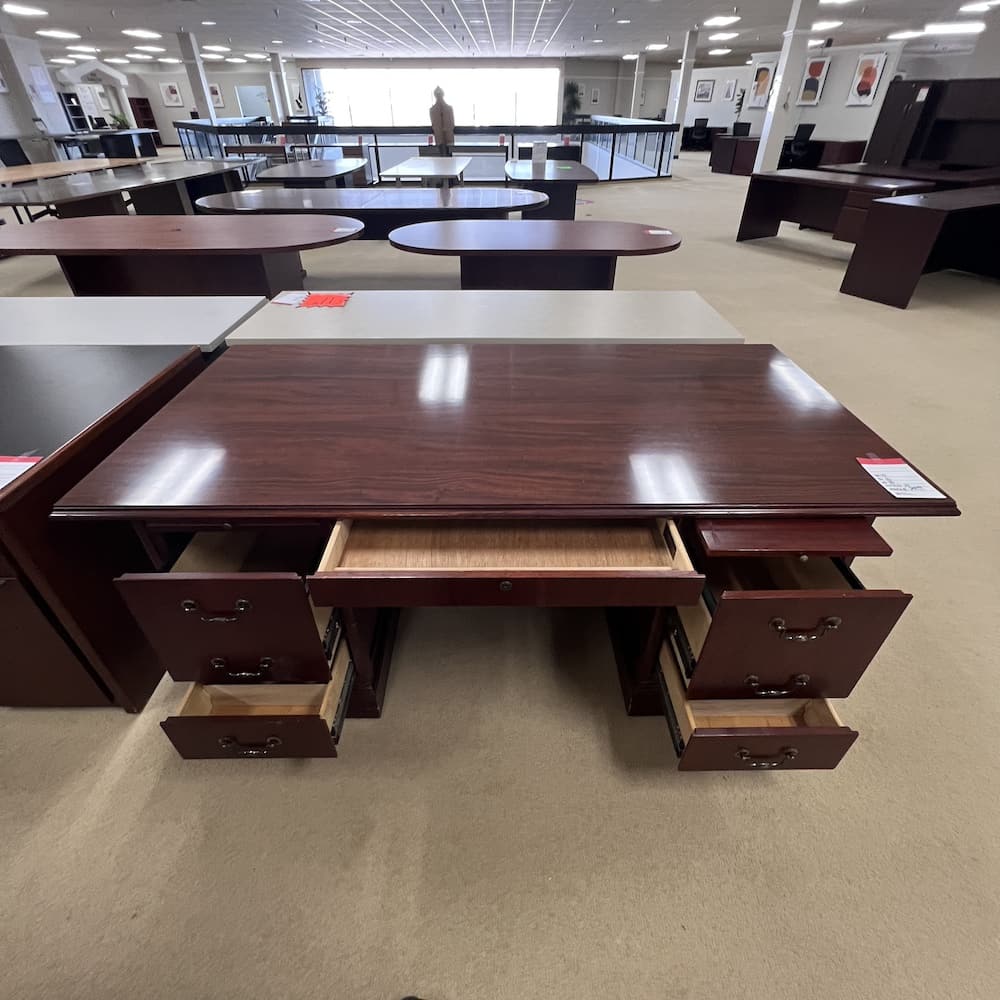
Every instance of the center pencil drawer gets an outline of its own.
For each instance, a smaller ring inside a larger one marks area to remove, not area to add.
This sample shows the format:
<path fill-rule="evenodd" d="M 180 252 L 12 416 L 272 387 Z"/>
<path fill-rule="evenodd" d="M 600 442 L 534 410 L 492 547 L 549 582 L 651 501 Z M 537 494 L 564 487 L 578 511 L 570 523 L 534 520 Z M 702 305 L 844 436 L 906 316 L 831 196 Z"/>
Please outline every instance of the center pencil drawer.
<path fill-rule="evenodd" d="M 710 560 L 707 585 L 700 600 L 691 606 L 677 608 L 671 613 L 667 636 L 687 680 L 687 694 L 694 699 L 727 698 L 846 697 L 855 686 L 912 598 L 901 591 L 868 591 L 841 559 L 788 557 L 771 559 Z"/>
<path fill-rule="evenodd" d="M 330 675 L 330 658 L 340 632 L 339 614 L 313 606 L 306 590 L 303 571 L 269 571 L 265 567 L 297 565 L 300 558 L 316 560 L 317 555 L 298 555 L 295 542 L 251 530 L 197 532 L 168 573 L 126 574 L 116 581 L 126 603 L 173 679 L 215 684 L 231 682 L 328 682 Z"/>
<path fill-rule="evenodd" d="M 334 658 L 331 681 L 326 684 L 258 684 L 219 686 L 192 684 L 177 714 L 161 722 L 161 726 L 181 756 L 188 759 L 225 758 L 335 757 L 353 684 L 354 669 L 346 643 L 340 643 Z"/>
<path fill-rule="evenodd" d="M 317 605 L 348 607 L 383 606 L 650 606 L 692 603 L 697 600 L 704 578 L 694 570 L 674 522 L 661 520 L 602 522 L 570 521 L 419 521 L 338 521 L 317 573 L 309 579 L 310 594 Z"/>

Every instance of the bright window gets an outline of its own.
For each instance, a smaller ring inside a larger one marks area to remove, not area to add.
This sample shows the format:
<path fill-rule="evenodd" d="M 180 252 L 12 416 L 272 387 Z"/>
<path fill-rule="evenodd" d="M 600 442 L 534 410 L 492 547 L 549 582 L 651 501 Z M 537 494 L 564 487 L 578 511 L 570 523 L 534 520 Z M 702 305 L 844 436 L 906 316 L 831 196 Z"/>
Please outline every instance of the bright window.
<path fill-rule="evenodd" d="M 555 68 L 451 68 L 442 66 L 426 68 L 328 68 L 303 70 L 311 113 L 322 113 L 318 96 L 325 96 L 327 112 L 338 126 L 355 127 L 415 126 L 419 131 L 428 127 L 428 115 L 435 87 L 440 86 L 445 90 L 445 100 L 453 106 L 457 125 L 482 126 L 505 125 L 552 125 L 558 121 L 559 97 L 559 71 Z"/>

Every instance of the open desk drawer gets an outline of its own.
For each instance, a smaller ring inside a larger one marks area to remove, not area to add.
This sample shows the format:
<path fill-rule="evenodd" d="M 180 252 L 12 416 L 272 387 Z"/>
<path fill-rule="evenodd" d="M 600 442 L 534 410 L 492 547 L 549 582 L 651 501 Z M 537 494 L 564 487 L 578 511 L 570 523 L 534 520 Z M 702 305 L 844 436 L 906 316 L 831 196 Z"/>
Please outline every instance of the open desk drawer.
<path fill-rule="evenodd" d="M 335 527 L 318 572 L 309 579 L 309 591 L 316 605 L 343 607 L 469 605 L 592 606 L 652 606 L 691 603 L 697 600 L 704 578 L 694 570 L 673 521 L 659 520 L 597 522 L 577 521 L 436 521 L 422 520 L 340 521 Z"/>
<path fill-rule="evenodd" d="M 772 559 L 716 559 L 708 572 L 708 583 L 700 600 L 691 606 L 677 606 L 668 617 L 668 639 L 684 671 L 689 698 L 729 698 L 846 697 L 866 670 L 912 597 L 900 591 L 868 591 L 841 559 L 784 557 Z"/>
<path fill-rule="evenodd" d="M 341 643 L 334 658 L 332 678 L 328 684 L 255 684 L 219 686 L 192 684 L 177 714 L 161 722 L 161 726 L 181 756 L 189 759 L 212 758 L 261 758 L 335 757 L 350 695 L 354 672 L 347 644 Z"/>
<path fill-rule="evenodd" d="M 209 683 L 274 682 L 327 682 L 330 677 L 330 658 L 340 631 L 339 616 L 313 606 L 306 591 L 303 571 L 268 571 L 269 566 L 289 567 L 296 561 L 282 545 L 281 538 L 250 530 L 197 532 L 168 573 L 127 574 L 115 581 L 131 611 L 173 678 Z"/>
<path fill-rule="evenodd" d="M 842 723 L 830 703 L 823 699 L 784 699 L 763 703 L 744 700 L 697 701 L 689 699 L 670 645 L 665 643 L 661 651 L 660 668 L 666 714 L 681 770 L 724 770 L 831 769 L 837 766 L 859 734 Z"/>

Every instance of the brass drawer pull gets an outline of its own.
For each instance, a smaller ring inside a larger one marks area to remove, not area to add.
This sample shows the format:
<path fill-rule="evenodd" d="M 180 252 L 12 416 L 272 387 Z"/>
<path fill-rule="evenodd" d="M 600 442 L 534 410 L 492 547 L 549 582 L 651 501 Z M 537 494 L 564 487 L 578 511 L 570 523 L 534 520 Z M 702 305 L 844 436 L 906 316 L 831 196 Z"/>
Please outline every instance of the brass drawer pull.
<path fill-rule="evenodd" d="M 235 603 L 232 613 L 221 612 L 215 613 L 204 611 L 194 599 L 186 599 L 181 602 L 182 611 L 186 613 L 199 613 L 201 622 L 208 623 L 234 623 L 238 621 L 240 616 L 252 610 L 252 603 L 246 599 L 238 599 Z"/>
<path fill-rule="evenodd" d="M 753 690 L 755 695 L 759 697 L 787 697 L 795 693 L 797 688 L 806 687 L 810 681 L 810 674 L 799 674 L 791 676 L 784 688 L 767 688 L 762 686 L 758 675 L 752 674 L 745 677 L 745 684 Z"/>
<path fill-rule="evenodd" d="M 231 679 L 258 680 L 262 679 L 268 674 L 273 663 L 273 659 L 269 657 L 261 657 L 259 661 L 259 668 L 255 671 L 228 671 L 227 666 L 227 661 L 223 658 L 216 657 L 211 659 L 211 666 L 217 670 L 226 672 L 227 677 Z"/>
<path fill-rule="evenodd" d="M 748 763 L 751 768 L 758 769 L 774 769 L 789 761 L 794 760 L 799 754 L 798 749 L 793 747 L 784 747 L 779 753 L 772 756 L 755 756 L 746 748 L 739 748 L 735 755 L 738 760 Z"/>
<path fill-rule="evenodd" d="M 821 619 L 812 629 L 792 629 L 787 626 L 783 618 L 774 618 L 769 623 L 770 627 L 779 634 L 782 639 L 789 641 L 802 643 L 814 641 L 820 639 L 829 631 L 835 631 L 842 625 L 842 619 L 838 617 L 828 617 Z"/>
<path fill-rule="evenodd" d="M 242 744 L 234 736 L 220 737 L 217 743 L 222 750 L 233 751 L 236 755 L 244 757 L 263 757 L 268 756 L 270 751 L 282 747 L 282 741 L 279 737 L 273 736 L 268 737 L 263 743 L 253 744 Z"/>

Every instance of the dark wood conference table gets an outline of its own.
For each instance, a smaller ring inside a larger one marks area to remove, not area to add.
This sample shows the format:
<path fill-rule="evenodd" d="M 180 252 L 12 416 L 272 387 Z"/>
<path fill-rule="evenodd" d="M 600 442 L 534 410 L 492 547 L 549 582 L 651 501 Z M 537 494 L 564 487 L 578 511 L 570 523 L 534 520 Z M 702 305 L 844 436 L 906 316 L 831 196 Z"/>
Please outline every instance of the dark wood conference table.
<path fill-rule="evenodd" d="M 56 255 L 74 295 L 266 295 L 269 299 L 283 290 L 302 289 L 303 274 L 300 251 L 344 242 L 358 237 L 364 228 L 357 220 L 335 216 L 309 217 L 297 216 L 252 217 L 161 216 L 108 218 L 99 216 L 61 221 L 51 221 L 0 230 L 0 255 Z"/>
<path fill-rule="evenodd" d="M 0 190 L 0 204 L 13 207 L 43 205 L 52 206 L 57 216 L 64 219 L 101 215 L 129 215 L 124 195 L 128 195 L 135 213 L 141 215 L 192 215 L 194 200 L 215 193 L 242 190 L 243 182 L 239 172 L 246 164 L 232 161 L 213 160 L 199 161 L 158 161 L 97 172 L 48 179 Z"/>
<path fill-rule="evenodd" d="M 279 183 L 288 189 L 305 188 L 313 189 L 329 187 L 332 181 L 337 188 L 345 188 L 351 184 L 351 175 L 357 171 L 364 169 L 368 162 L 367 158 L 342 157 L 344 158 L 294 161 L 257 172 L 256 180 L 268 183 Z"/>
<path fill-rule="evenodd" d="M 954 269 L 1000 279 L 1000 255 L 997 251 L 997 234 L 1000 229 L 1000 185 L 956 189 L 874 201 L 869 211 L 870 220 L 852 255 L 841 288 L 844 293 L 902 308 L 907 307 L 922 274 L 945 269 Z"/>
<path fill-rule="evenodd" d="M 218 214 L 340 214 L 359 220 L 364 224 L 363 239 L 386 239 L 394 229 L 421 222 L 455 219 L 504 219 L 514 212 L 530 211 L 534 218 L 539 207 L 546 204 L 548 197 L 540 192 L 481 187 L 441 188 L 401 188 L 379 187 L 336 190 L 293 191 L 284 189 L 251 190 L 211 196 L 199 200 L 196 206 L 199 211 Z"/>
<path fill-rule="evenodd" d="M 115 168 L 136 166 L 137 160 L 129 158 L 118 158 L 110 159 L 101 157 L 69 161 L 56 161 L 0 167 L 0 185 L 22 184 L 51 178 L 83 173 L 92 173 Z"/>
<path fill-rule="evenodd" d="M 933 190 L 947 190 L 966 187 L 1000 185 L 1000 166 L 963 169 L 946 169 L 930 166 L 898 166 L 858 162 L 851 163 L 823 165 L 820 169 L 833 172 L 866 176 L 887 176 L 910 180 L 923 181 L 933 184 Z"/>
<path fill-rule="evenodd" d="M 597 182 L 599 177 L 592 169 L 574 161 L 549 160 L 539 163 L 528 160 L 510 160 L 505 165 L 505 173 L 508 180 L 523 188 L 539 191 L 547 195 L 549 200 L 548 206 L 537 211 L 533 217 L 539 219 L 575 219 L 577 192 L 579 183 Z"/>
<path fill-rule="evenodd" d="M 398 609 L 434 606 L 583 607 L 606 609 L 625 705 L 630 714 L 665 714 L 683 769 L 833 768 L 857 737 L 826 699 L 848 696 L 911 598 L 898 590 L 867 591 L 847 564 L 854 555 L 889 552 L 870 521 L 879 516 L 956 515 L 958 506 L 942 492 L 898 499 L 863 470 L 857 456 L 899 459 L 896 451 L 771 345 L 471 344 L 234 346 L 55 504 L 53 518 L 82 537 L 116 528 L 143 540 L 149 561 L 121 559 L 120 593 L 173 678 L 190 684 L 179 711 L 162 725 L 182 755 L 192 757 L 334 756 L 348 716 L 376 717 L 382 710 Z"/>
<path fill-rule="evenodd" d="M 741 241 L 776 236 L 782 221 L 798 223 L 803 227 L 832 233 L 835 240 L 857 242 L 863 230 L 869 206 L 876 199 L 931 190 L 932 186 L 929 182 L 886 177 L 839 174 L 826 171 L 789 169 L 752 174 L 737 238 Z"/>
<path fill-rule="evenodd" d="M 389 242 L 399 249 L 417 253 L 460 257 L 462 289 L 613 289 L 618 257 L 666 253 L 678 249 L 681 238 L 668 229 L 635 223 L 598 221 L 528 220 L 493 222 L 473 220 L 425 223 L 403 227 L 390 233 Z"/>

